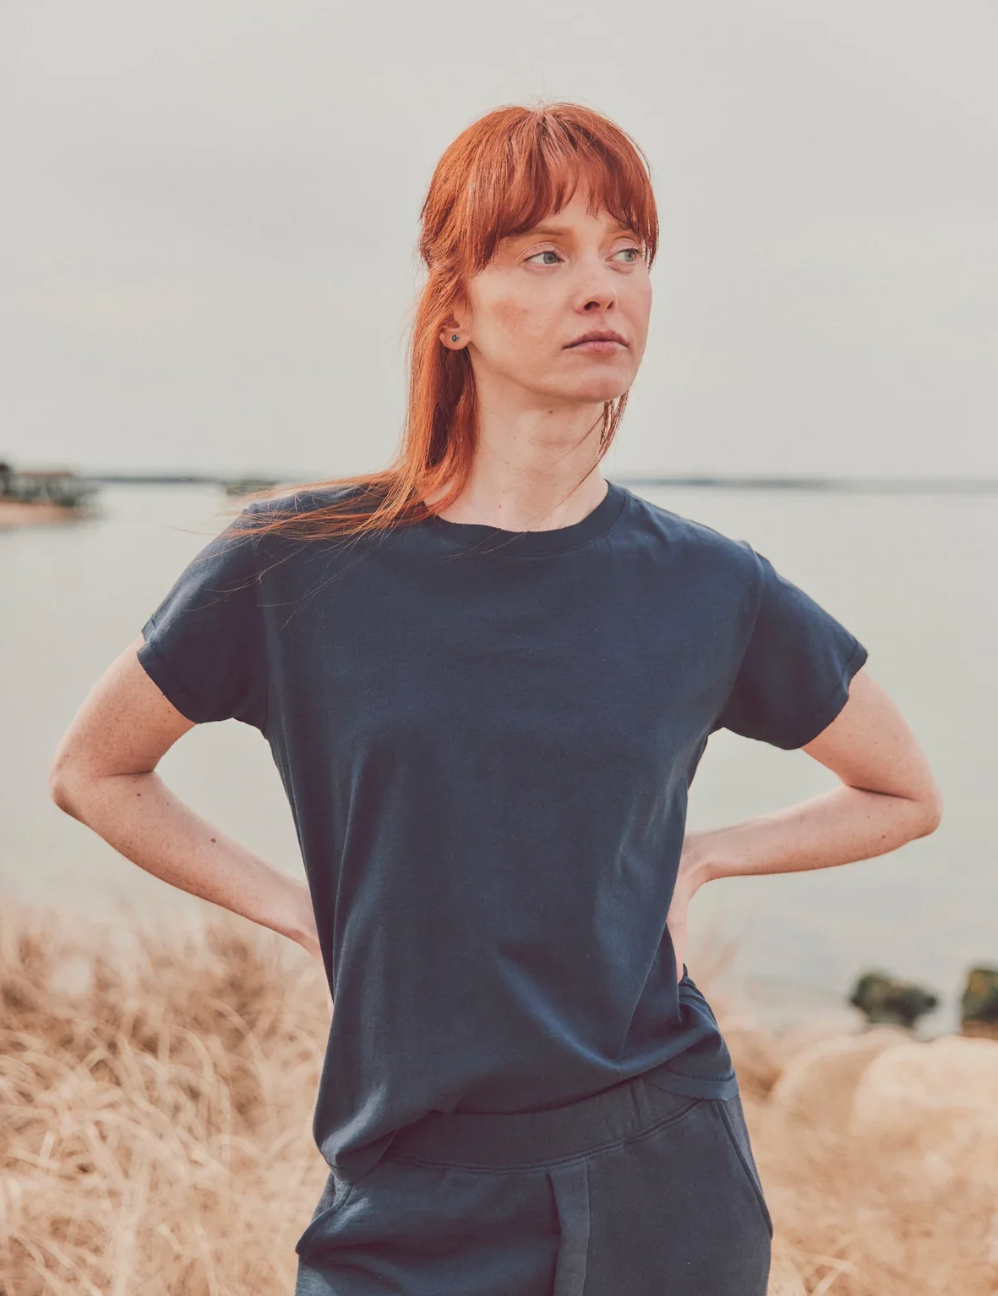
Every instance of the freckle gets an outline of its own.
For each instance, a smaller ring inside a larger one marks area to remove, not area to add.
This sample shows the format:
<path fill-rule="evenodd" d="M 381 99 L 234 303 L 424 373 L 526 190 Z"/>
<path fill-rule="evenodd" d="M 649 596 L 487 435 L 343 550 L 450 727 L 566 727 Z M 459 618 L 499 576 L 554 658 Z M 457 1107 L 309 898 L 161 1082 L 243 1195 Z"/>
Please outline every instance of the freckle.
<path fill-rule="evenodd" d="M 213 837 L 210 839 L 212 843 L 214 843 L 218 840 L 217 839 Z"/>

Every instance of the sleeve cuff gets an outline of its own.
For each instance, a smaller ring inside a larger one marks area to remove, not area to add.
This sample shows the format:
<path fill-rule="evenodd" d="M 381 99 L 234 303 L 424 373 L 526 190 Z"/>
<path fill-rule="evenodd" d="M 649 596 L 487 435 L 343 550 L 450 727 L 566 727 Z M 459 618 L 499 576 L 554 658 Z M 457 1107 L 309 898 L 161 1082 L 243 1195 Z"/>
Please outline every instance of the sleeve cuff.
<path fill-rule="evenodd" d="M 857 641 L 843 668 L 842 675 L 833 693 L 804 719 L 800 723 L 792 736 L 774 744 L 786 750 L 793 750 L 801 748 L 818 736 L 840 713 L 848 699 L 850 682 L 859 669 L 864 665 L 868 658 L 867 649 Z"/>

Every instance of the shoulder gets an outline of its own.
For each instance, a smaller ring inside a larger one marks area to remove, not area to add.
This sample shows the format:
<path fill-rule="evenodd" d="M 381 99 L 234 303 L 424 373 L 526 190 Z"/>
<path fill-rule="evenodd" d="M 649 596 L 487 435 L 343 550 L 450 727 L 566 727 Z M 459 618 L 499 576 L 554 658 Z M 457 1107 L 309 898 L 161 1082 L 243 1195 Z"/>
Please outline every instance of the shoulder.
<path fill-rule="evenodd" d="M 226 531 L 246 540 L 244 563 L 252 566 L 259 580 L 272 592 L 305 586 L 325 576 L 341 561 L 355 562 L 378 538 L 340 529 L 334 520 L 342 509 L 352 516 L 370 509 L 371 494 L 363 485 L 310 483 L 290 485 L 263 498 L 248 500 Z"/>
<path fill-rule="evenodd" d="M 290 485 L 266 497 L 250 501 L 241 511 L 245 515 L 275 517 L 285 514 L 304 514 L 364 496 L 364 487 L 353 484 L 340 484 L 328 485 L 320 484 Z"/>
<path fill-rule="evenodd" d="M 362 485 L 319 484 L 291 485 L 263 498 L 254 499 L 246 503 L 227 529 L 230 533 L 248 536 L 254 549 L 269 554 L 289 555 L 304 548 L 315 549 L 322 547 L 317 542 L 330 538 L 328 523 L 337 511 L 337 507 L 349 502 L 353 512 L 369 497 Z"/>
<path fill-rule="evenodd" d="M 668 550 L 672 559 L 703 565 L 728 573 L 739 583 L 756 589 L 763 579 L 763 559 L 748 541 L 731 537 L 700 521 L 667 509 L 629 491 L 630 499 L 629 517 L 631 534 L 639 541 Z"/>

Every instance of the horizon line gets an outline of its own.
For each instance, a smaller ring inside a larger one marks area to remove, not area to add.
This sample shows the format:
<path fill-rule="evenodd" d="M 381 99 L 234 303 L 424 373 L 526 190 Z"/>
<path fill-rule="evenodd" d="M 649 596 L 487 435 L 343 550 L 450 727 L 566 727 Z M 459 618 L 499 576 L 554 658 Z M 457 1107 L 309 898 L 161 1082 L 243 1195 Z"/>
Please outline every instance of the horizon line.
<path fill-rule="evenodd" d="M 815 475 L 784 476 L 768 474 L 701 474 L 649 475 L 613 474 L 613 479 L 623 485 L 654 487 L 691 487 L 856 492 L 929 492 L 986 493 L 998 491 L 998 477 L 928 478 L 896 477 L 838 477 Z M 321 476 L 276 476 L 260 473 L 232 474 L 163 472 L 155 473 L 105 472 L 78 474 L 81 479 L 100 484 L 209 484 L 224 485 L 240 481 L 295 485 L 324 480 Z"/>

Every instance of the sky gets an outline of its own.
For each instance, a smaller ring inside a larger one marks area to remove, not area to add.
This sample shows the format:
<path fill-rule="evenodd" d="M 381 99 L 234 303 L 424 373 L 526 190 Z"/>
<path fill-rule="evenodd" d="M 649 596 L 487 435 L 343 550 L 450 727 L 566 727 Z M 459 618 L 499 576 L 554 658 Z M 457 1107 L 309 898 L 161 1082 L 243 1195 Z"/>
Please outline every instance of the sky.
<path fill-rule="evenodd" d="M 745 0 L 534 3 L 318 3 L 313 0 L 5 0 L 0 20 L 0 455 L 18 466 L 320 478 L 384 467 L 400 441 L 404 408 L 406 338 L 420 275 L 415 253 L 419 205 L 440 152 L 474 119 L 500 104 L 559 98 L 585 103 L 615 119 L 649 155 L 662 229 L 649 342 L 610 461 L 616 475 L 714 474 L 998 477 L 998 76 L 998 10 L 992 0 Z"/>

